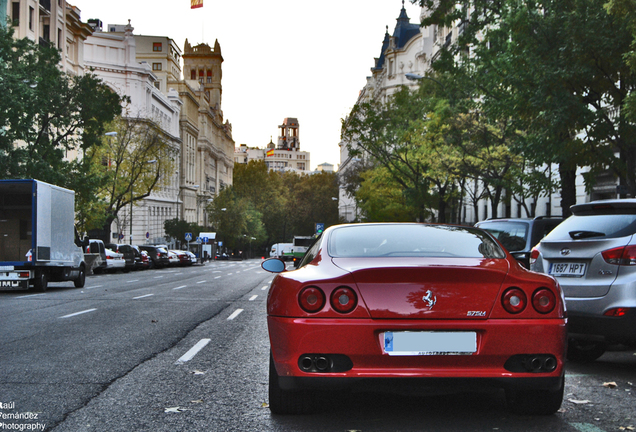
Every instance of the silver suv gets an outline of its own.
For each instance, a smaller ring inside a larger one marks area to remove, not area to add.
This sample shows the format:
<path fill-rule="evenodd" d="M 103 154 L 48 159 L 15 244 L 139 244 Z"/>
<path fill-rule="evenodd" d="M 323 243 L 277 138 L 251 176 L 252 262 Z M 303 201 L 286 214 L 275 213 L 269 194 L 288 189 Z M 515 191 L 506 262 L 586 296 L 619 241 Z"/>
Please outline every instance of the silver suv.
<path fill-rule="evenodd" d="M 565 296 L 568 313 L 569 344 L 568 349 L 568 359 L 575 361 L 593 361 L 602 355 L 609 344 L 618 343 L 636 347 L 636 235 L 636 199 L 596 201 L 572 206 L 572 215 L 549 233 L 531 253 L 531 269 L 552 275 L 558 280 Z"/>

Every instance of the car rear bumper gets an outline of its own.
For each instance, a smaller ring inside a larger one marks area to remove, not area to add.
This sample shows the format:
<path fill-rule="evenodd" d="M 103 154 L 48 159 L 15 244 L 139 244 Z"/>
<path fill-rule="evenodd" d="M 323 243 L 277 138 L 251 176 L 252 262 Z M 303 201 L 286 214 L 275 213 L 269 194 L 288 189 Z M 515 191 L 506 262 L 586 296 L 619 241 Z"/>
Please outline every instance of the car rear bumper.
<path fill-rule="evenodd" d="M 570 336 L 577 339 L 604 340 L 611 343 L 615 343 L 636 344 L 636 309 L 630 308 L 624 316 L 618 317 L 611 317 L 594 314 L 571 312 L 568 315 L 568 331 Z"/>
<path fill-rule="evenodd" d="M 562 377 L 567 335 L 566 319 L 507 320 L 438 320 L 434 321 L 412 320 L 330 319 L 285 318 L 268 316 L 268 324 L 272 353 L 277 372 L 280 377 L 313 378 L 369 378 L 470 378 L 495 380 L 517 378 L 535 379 L 539 377 Z M 477 352 L 471 355 L 436 355 L 392 356 L 384 352 L 381 334 L 387 331 L 419 331 L 475 331 L 477 335 Z M 556 367 L 550 372 L 533 372 L 514 370 L 504 367 L 512 356 L 548 355 L 556 360 Z M 344 356 L 350 360 L 350 365 L 339 369 L 335 372 L 307 372 L 300 368 L 302 357 L 308 355 L 327 354 L 330 359 Z"/>

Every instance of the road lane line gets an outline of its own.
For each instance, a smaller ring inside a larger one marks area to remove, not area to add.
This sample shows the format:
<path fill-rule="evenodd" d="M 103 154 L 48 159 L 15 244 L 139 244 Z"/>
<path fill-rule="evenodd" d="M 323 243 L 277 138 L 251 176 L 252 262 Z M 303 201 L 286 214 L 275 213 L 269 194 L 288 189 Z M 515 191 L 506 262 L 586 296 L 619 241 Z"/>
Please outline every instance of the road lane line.
<path fill-rule="evenodd" d="M 178 287 L 172 289 L 174 290 L 178 290 L 186 287 L 188 286 L 185 285 L 181 286 Z"/>
<path fill-rule="evenodd" d="M 264 286 L 260 289 L 262 290 L 263 290 L 263 291 L 268 289 L 268 286 Z"/>
<path fill-rule="evenodd" d="M 243 313 L 243 309 L 237 309 L 226 319 L 229 320 L 234 320 L 242 311 Z"/>
<path fill-rule="evenodd" d="M 254 296 L 250 297 L 249 301 L 253 301 L 259 296 L 257 295 L 252 295 Z"/>
<path fill-rule="evenodd" d="M 102 287 L 102 285 L 98 285 L 96 286 L 86 287 L 83 289 L 92 289 Z"/>
<path fill-rule="evenodd" d="M 157 279 L 165 277 L 162 275 L 160 276 L 155 276 L 154 279 Z"/>
<path fill-rule="evenodd" d="M 16 299 L 21 298 L 27 298 L 37 296 L 41 296 L 46 294 L 42 293 L 40 294 L 33 294 L 27 295 L 16 297 L 15 297 Z"/>
<path fill-rule="evenodd" d="M 212 340 L 210 339 L 201 339 L 198 343 L 189 350 L 180 358 L 179 358 L 175 364 L 182 364 L 190 360 L 202 349 Z"/>
<path fill-rule="evenodd" d="M 131 283 L 139 281 L 140 280 L 128 280 L 127 283 Z"/>
<path fill-rule="evenodd" d="M 83 314 L 95 311 L 98 309 L 94 308 L 92 309 L 86 310 L 74 313 L 60 317 L 61 318 L 68 318 Z"/>
<path fill-rule="evenodd" d="M 206 280 L 204 280 L 196 282 L 196 284 L 201 284 L 207 282 Z"/>
<path fill-rule="evenodd" d="M 147 297 L 154 296 L 154 294 L 145 294 L 147 295 L 137 296 L 139 297 L 135 297 L 132 299 L 139 299 Z"/>
<path fill-rule="evenodd" d="M 222 277 L 223 276 L 217 276 L 213 279 L 218 279 Z"/>

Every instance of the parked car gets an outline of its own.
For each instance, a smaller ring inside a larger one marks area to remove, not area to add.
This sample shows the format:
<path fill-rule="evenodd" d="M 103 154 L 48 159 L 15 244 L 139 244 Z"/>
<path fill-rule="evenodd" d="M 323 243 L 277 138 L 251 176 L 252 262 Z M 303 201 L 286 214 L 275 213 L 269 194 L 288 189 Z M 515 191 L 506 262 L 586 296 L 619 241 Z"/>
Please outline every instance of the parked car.
<path fill-rule="evenodd" d="M 560 408 L 564 389 L 564 362 L 567 330 L 562 294 L 554 278 L 526 270 L 488 234 L 479 228 L 430 224 L 393 224 L 385 223 L 330 226 L 309 248 L 296 270 L 286 271 L 284 262 L 276 257 L 262 262 L 263 269 L 279 274 L 272 281 L 267 301 L 267 317 L 271 350 L 269 376 L 269 402 L 272 413 L 283 414 L 309 412 L 318 404 L 317 389 L 336 392 L 338 388 L 361 385 L 366 389 L 403 389 L 409 385 L 416 389 L 443 386 L 445 390 L 455 384 L 462 388 L 492 386 L 505 388 L 508 403 L 514 411 L 537 414 L 552 414 Z"/>
<path fill-rule="evenodd" d="M 574 361 L 593 361 L 602 355 L 610 344 L 623 344 L 636 347 L 636 235 L 636 199 L 596 201 L 571 206 L 572 215 L 545 237 L 532 253 L 531 269 L 553 275 L 562 287 L 567 305 L 569 336 L 568 358 Z"/>
<path fill-rule="evenodd" d="M 195 254 L 189 251 L 186 251 L 190 259 L 191 263 L 191 265 L 196 263 L 197 262 L 197 258 Z"/>
<path fill-rule="evenodd" d="M 136 268 L 135 259 L 135 251 L 131 245 L 125 244 L 116 244 L 110 243 L 105 245 L 106 248 L 118 253 L 122 254 L 125 262 L 125 271 L 133 270 Z"/>
<path fill-rule="evenodd" d="M 542 216 L 531 219 L 518 218 L 490 219 L 479 222 L 474 226 L 484 229 L 494 236 L 523 266 L 530 269 L 530 255 L 533 247 L 537 245 L 548 233 L 563 221 L 563 217 L 549 217 Z"/>
<path fill-rule="evenodd" d="M 178 254 L 171 250 L 168 250 L 169 262 L 170 266 L 176 266 L 180 265 L 180 260 Z"/>
<path fill-rule="evenodd" d="M 140 251 L 141 263 L 140 268 L 142 269 L 146 269 L 150 268 L 150 263 L 151 261 L 147 252 L 145 251 Z"/>
<path fill-rule="evenodd" d="M 99 255 L 98 259 L 95 264 L 92 268 L 93 273 L 98 274 L 103 272 L 107 267 L 107 258 L 105 250 L 106 250 L 105 246 L 103 241 L 98 239 L 88 239 L 89 244 L 85 247 L 85 253 L 90 254 L 95 254 Z"/>
<path fill-rule="evenodd" d="M 150 268 L 161 268 L 169 265 L 168 251 L 164 248 L 150 245 L 139 245 L 139 248 L 147 252 L 150 259 Z"/>
<path fill-rule="evenodd" d="M 126 263 L 123 257 L 123 254 L 115 252 L 108 248 L 105 249 L 106 257 L 106 264 L 107 262 L 106 271 L 111 273 L 115 273 L 117 271 L 124 271 L 125 269 Z"/>
<path fill-rule="evenodd" d="M 141 251 L 137 245 L 131 245 L 134 254 L 135 270 L 140 270 L 145 269 L 149 267 L 147 254 L 145 251 Z M 143 256 L 145 253 L 146 257 L 145 262 Z"/>
<path fill-rule="evenodd" d="M 178 261 L 177 265 L 181 266 L 185 266 L 192 265 L 191 257 L 190 256 L 186 251 L 178 250 L 169 250 L 171 251 L 168 251 L 173 253 L 177 256 L 178 260 Z"/>

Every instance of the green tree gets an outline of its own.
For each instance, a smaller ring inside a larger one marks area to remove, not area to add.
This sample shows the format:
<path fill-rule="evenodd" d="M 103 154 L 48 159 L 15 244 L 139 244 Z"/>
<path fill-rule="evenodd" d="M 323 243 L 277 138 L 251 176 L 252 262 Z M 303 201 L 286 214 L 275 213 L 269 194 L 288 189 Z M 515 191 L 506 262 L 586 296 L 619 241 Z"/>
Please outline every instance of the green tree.
<path fill-rule="evenodd" d="M 27 39 L 13 39 L 13 30 L 0 26 L 0 92 L 3 96 L 0 100 L 0 178 L 35 178 L 75 190 L 77 209 L 90 208 L 97 198 L 94 192 L 105 178 L 94 175 L 91 161 L 82 158 L 87 151 L 100 146 L 105 125 L 121 112 L 122 99 L 105 84 L 91 73 L 80 76 L 70 76 L 59 69 L 60 52 L 52 46 L 41 46 Z"/>
<path fill-rule="evenodd" d="M 635 85 L 634 71 L 626 66 L 625 59 L 634 40 L 633 21 L 623 15 L 606 13 L 605 0 L 508 0 L 493 2 L 485 0 L 441 1 L 423 0 L 420 4 L 433 10 L 423 24 L 450 25 L 458 19 L 463 30 L 458 42 L 442 53 L 434 65 L 435 70 L 461 77 L 469 77 L 477 98 L 482 104 L 484 118 L 491 122 L 512 121 L 516 129 L 523 132 L 524 140 L 513 140 L 515 152 L 522 152 L 532 165 L 558 164 L 559 168 L 563 214 L 569 214 L 569 207 L 576 202 L 575 179 L 577 167 L 588 166 L 593 170 L 586 180 L 591 187 L 596 173 L 609 168 L 635 195 L 636 153 L 634 147 L 634 125 L 627 117 L 628 98 Z M 463 55 L 470 46 L 471 56 Z M 619 149 L 619 156 L 615 157 L 613 149 Z"/>
<path fill-rule="evenodd" d="M 101 203 L 100 218 L 92 221 L 94 225 L 87 228 L 103 228 L 107 231 L 111 224 L 118 216 L 121 210 L 150 195 L 155 188 L 167 185 L 174 170 L 177 149 L 172 146 L 170 142 L 158 125 L 148 119 L 120 117 L 109 125 L 109 136 L 101 136 L 104 143 L 101 147 L 94 147 L 87 151 L 87 156 L 92 162 L 93 168 L 107 179 L 96 191 Z M 121 219 L 120 228 L 129 227 L 129 221 Z"/>

